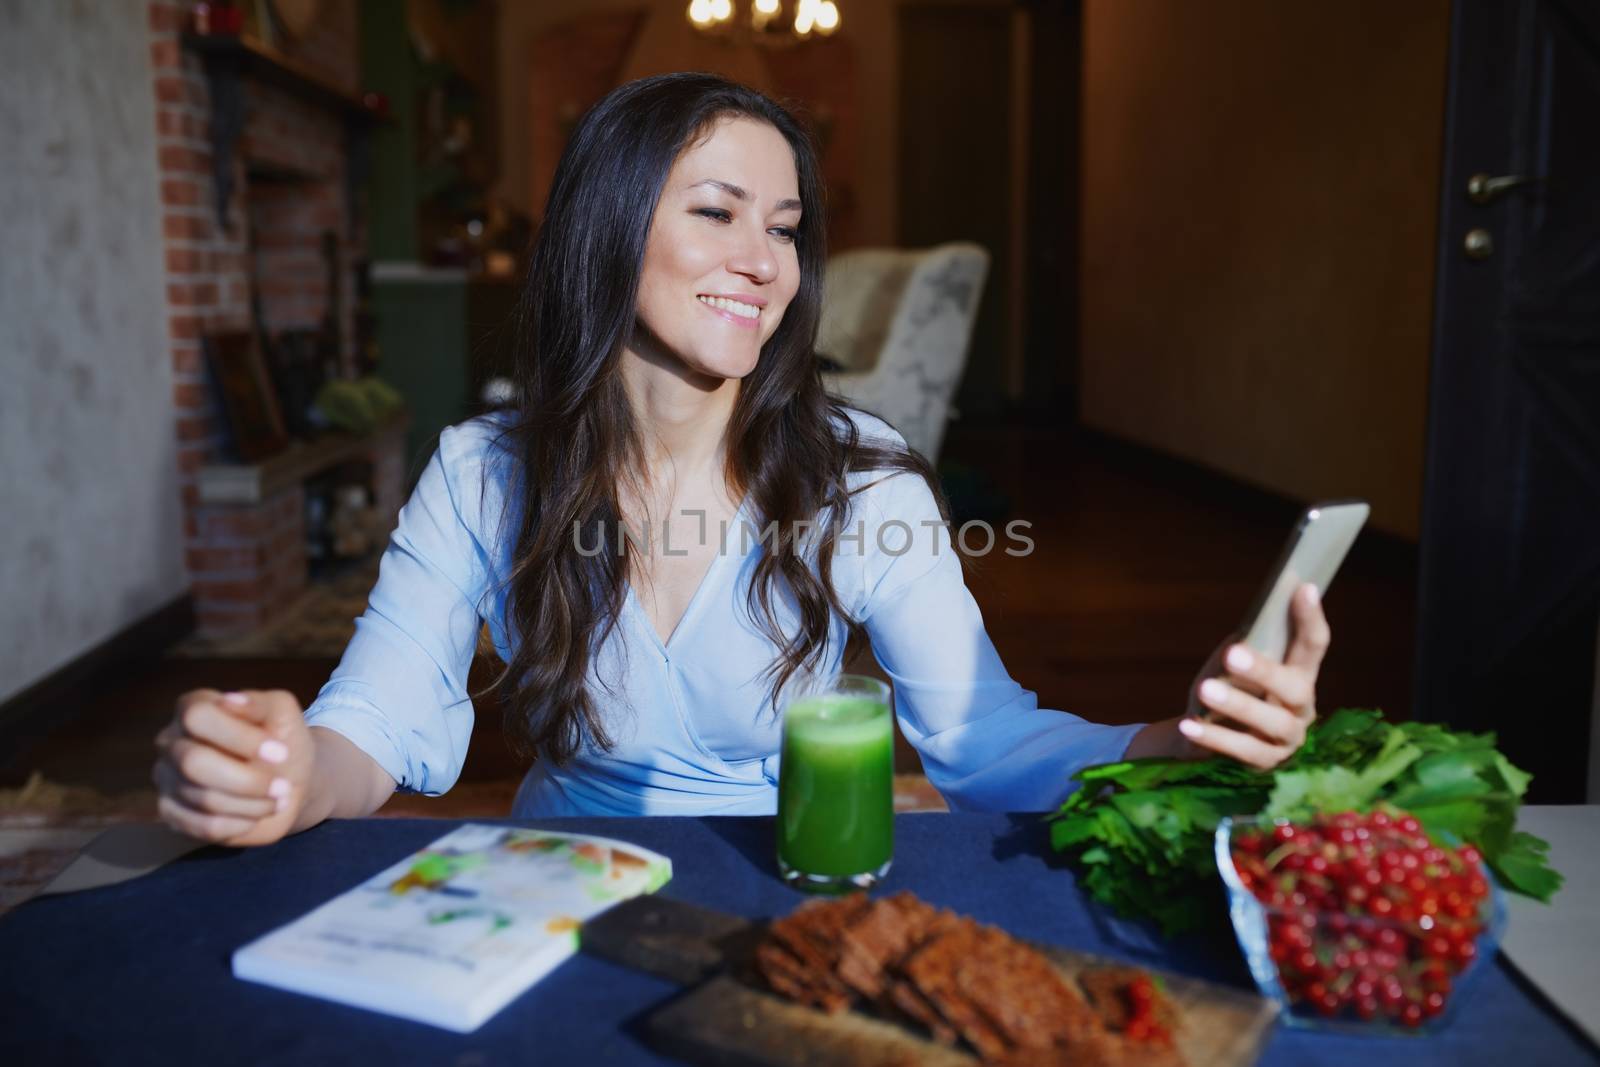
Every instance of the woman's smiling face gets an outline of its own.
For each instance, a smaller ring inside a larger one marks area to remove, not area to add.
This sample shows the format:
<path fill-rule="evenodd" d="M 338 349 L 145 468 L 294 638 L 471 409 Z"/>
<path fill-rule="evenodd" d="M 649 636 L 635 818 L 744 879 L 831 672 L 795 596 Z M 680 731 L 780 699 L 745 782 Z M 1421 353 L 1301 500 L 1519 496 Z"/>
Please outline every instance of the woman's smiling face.
<path fill-rule="evenodd" d="M 769 124 L 742 116 L 719 119 L 710 134 L 687 148 L 673 164 L 656 209 L 641 268 L 637 316 L 647 335 L 694 373 L 718 379 L 741 379 L 755 368 L 762 345 L 771 337 L 799 286 L 800 272 L 795 239 L 801 213 L 796 170 L 791 149 L 782 135 Z"/>

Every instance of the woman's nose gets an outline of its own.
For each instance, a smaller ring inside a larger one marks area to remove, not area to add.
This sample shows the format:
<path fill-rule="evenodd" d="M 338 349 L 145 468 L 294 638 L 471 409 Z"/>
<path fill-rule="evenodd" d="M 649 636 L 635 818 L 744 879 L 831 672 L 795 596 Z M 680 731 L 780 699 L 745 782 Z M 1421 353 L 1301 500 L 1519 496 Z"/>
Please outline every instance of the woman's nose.
<path fill-rule="evenodd" d="M 763 231 L 755 236 L 746 236 L 732 254 L 728 262 L 729 271 L 743 275 L 758 283 L 768 283 L 776 278 L 778 270 L 777 258 L 773 253 L 768 236 Z"/>

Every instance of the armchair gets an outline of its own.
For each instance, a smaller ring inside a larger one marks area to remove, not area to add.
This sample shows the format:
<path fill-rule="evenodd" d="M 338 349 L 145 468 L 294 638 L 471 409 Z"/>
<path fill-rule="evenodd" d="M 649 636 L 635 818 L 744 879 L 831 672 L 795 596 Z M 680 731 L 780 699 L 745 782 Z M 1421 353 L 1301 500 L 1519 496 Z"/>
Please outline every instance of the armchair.
<path fill-rule="evenodd" d="M 953 416 L 952 401 L 963 372 L 990 258 L 982 246 L 958 241 L 923 250 L 867 249 L 850 251 L 829 258 L 817 349 L 847 369 L 823 375 L 827 387 L 854 405 L 888 420 L 903 434 L 911 447 L 936 463 L 947 420 Z"/>

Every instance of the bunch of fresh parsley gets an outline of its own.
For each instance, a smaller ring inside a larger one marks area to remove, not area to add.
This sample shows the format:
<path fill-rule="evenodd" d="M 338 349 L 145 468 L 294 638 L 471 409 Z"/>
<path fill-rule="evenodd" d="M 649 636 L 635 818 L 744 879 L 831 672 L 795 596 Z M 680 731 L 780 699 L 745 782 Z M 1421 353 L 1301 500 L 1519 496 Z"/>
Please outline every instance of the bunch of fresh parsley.
<path fill-rule="evenodd" d="M 1221 757 L 1197 762 L 1150 758 L 1089 767 L 1075 776 L 1083 784 L 1051 818 L 1052 845 L 1075 859 L 1082 886 L 1095 898 L 1128 916 L 1153 918 L 1167 934 L 1200 928 L 1225 918 L 1211 840 L 1220 819 L 1233 814 L 1302 819 L 1319 812 L 1365 811 L 1380 803 L 1412 812 L 1435 837 L 1476 845 L 1504 888 L 1545 901 L 1561 886 L 1562 877 L 1547 865 L 1547 842 L 1515 829 L 1516 812 L 1530 778 L 1496 750 L 1494 734 L 1457 733 L 1431 723 L 1387 723 L 1376 710 L 1343 709 L 1324 719 L 1293 758 L 1271 773 L 1258 772 Z"/>

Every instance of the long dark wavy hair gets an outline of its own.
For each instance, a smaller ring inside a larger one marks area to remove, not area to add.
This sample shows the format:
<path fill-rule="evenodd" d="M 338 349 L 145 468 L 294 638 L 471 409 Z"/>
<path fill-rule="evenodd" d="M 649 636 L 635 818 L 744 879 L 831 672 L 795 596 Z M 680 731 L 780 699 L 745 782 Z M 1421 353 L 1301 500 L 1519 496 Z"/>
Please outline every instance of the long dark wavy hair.
<path fill-rule="evenodd" d="M 799 289 L 740 388 L 726 436 L 726 482 L 762 530 L 777 522 L 777 538 L 766 542 L 748 593 L 752 616 L 778 650 L 766 672 L 774 708 L 778 692 L 796 671 L 814 668 L 823 656 L 833 614 L 845 619 L 852 649 L 860 643 L 864 628 L 845 611 L 831 583 L 831 559 L 849 510 L 849 471 L 914 472 L 927 480 L 943 515 L 948 510 L 928 462 L 912 450 L 862 440 L 841 399 L 826 393 L 814 349 L 826 258 L 824 196 L 815 149 L 805 129 L 789 111 L 757 91 L 710 74 L 676 73 L 633 81 L 612 91 L 581 118 L 557 167 L 542 225 L 536 237 L 515 323 L 514 397 L 500 444 L 515 460 L 512 477 L 520 506 L 505 513 L 515 538 L 507 587 L 507 629 L 516 651 L 483 693 L 500 699 L 511 746 L 523 757 L 567 763 L 584 744 L 611 747 L 602 706 L 585 682 L 591 657 L 617 623 L 627 598 L 627 558 L 615 551 L 584 554 L 622 519 L 618 490 L 642 474 L 640 435 L 619 372 L 619 357 L 635 329 L 641 265 L 656 206 L 674 161 L 726 117 L 748 117 L 771 125 L 792 149 L 803 209 L 796 240 L 800 273 Z M 785 585 L 798 608 L 798 632 L 785 633 L 773 608 Z M 808 537 L 797 523 L 816 523 L 826 509 L 827 520 Z"/>

